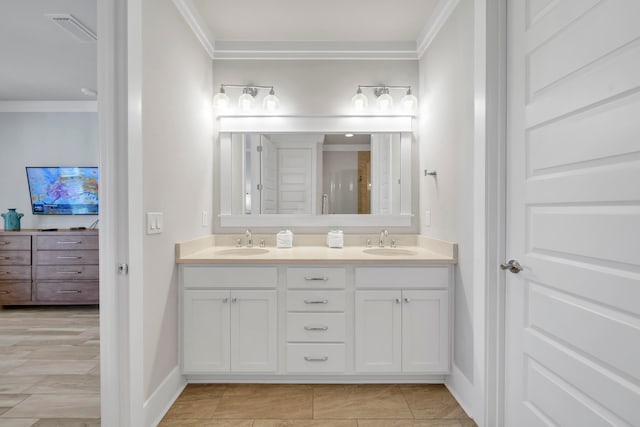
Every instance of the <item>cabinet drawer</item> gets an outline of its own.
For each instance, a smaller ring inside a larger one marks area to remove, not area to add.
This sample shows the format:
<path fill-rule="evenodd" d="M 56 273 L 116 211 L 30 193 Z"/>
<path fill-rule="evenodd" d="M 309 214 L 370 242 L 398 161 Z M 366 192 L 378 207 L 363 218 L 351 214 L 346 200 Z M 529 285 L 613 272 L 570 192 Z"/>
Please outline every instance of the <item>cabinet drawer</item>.
<path fill-rule="evenodd" d="M 345 338 L 345 315 L 342 313 L 288 313 L 287 318 L 287 341 L 310 342 L 342 342 Z"/>
<path fill-rule="evenodd" d="M 84 235 L 65 235 L 53 234 L 51 235 L 39 235 L 36 239 L 37 250 L 64 250 L 87 249 L 98 249 L 98 234 Z"/>
<path fill-rule="evenodd" d="M 185 288 L 227 288 L 231 287 L 242 288 L 274 288 L 277 286 L 278 276 L 276 267 L 205 267 L 187 266 L 183 268 L 183 283 Z"/>
<path fill-rule="evenodd" d="M 315 372 L 344 372 L 345 368 L 345 348 L 344 344 L 339 344 L 287 344 L 287 371 L 304 373 Z"/>
<path fill-rule="evenodd" d="M 8 233 L 3 233 L 0 237 L 0 251 L 9 250 L 31 250 L 31 236 L 13 236 L 5 235 Z"/>
<path fill-rule="evenodd" d="M 0 305 L 4 304 L 7 305 L 15 303 L 21 303 L 31 301 L 31 281 L 21 281 L 23 282 L 0 283 Z"/>
<path fill-rule="evenodd" d="M 93 264 L 97 265 L 99 262 L 99 252 L 96 250 L 67 250 L 63 251 L 45 250 L 41 250 L 37 252 L 37 265 L 72 265 L 83 264 L 88 265 Z"/>
<path fill-rule="evenodd" d="M 0 266 L 0 280 L 31 280 L 31 266 Z"/>
<path fill-rule="evenodd" d="M 287 269 L 286 275 L 288 288 L 316 288 L 327 289 L 332 288 L 343 289 L 346 285 L 346 270 L 343 268 L 304 268 L 293 267 Z"/>
<path fill-rule="evenodd" d="M 287 311 L 296 311 L 344 311 L 346 303 L 345 300 L 346 296 L 344 291 L 314 290 L 302 290 L 298 291 L 287 291 Z"/>
<path fill-rule="evenodd" d="M 405 289 L 416 288 L 447 288 L 449 285 L 449 267 L 445 266 L 440 266 L 436 267 L 359 267 L 355 269 L 355 284 L 357 288 L 401 288 Z"/>
<path fill-rule="evenodd" d="M 98 280 L 99 276 L 99 269 L 98 265 L 48 265 L 39 265 L 36 270 L 36 279 L 41 280 Z"/>
<path fill-rule="evenodd" d="M 98 303 L 99 297 L 99 286 L 97 281 L 58 282 L 37 281 L 35 285 L 35 298 L 37 301 L 56 302 L 79 303 L 86 303 L 91 304 Z"/>
<path fill-rule="evenodd" d="M 12 250 L 8 251 L 0 251 L 0 265 L 31 265 L 31 251 L 19 250 Z"/>

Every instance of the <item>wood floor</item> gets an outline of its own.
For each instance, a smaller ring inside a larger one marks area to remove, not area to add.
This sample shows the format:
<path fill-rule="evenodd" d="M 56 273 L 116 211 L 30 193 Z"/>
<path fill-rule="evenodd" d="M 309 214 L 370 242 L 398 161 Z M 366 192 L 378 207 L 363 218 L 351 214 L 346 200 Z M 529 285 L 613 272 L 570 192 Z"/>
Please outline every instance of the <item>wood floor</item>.
<path fill-rule="evenodd" d="M 319 385 L 189 384 L 159 424 L 163 427 L 191 426 L 214 427 L 234 427 L 238 426 L 269 427 L 291 426 L 300 427 L 407 427 L 411 426 L 432 427 L 471 427 L 476 425 L 464 412 L 444 386 L 440 385 Z"/>
<path fill-rule="evenodd" d="M 0 427 L 61 427 L 100 426 L 99 345 L 99 315 L 97 306 L 66 307 L 38 307 L 0 308 Z"/>

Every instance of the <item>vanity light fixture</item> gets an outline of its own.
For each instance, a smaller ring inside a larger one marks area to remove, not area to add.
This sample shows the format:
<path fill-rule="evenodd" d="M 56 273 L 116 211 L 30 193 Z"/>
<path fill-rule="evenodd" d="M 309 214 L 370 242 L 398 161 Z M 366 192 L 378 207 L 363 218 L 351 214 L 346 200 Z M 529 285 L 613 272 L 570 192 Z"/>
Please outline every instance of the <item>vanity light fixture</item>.
<path fill-rule="evenodd" d="M 400 104 L 403 111 L 410 114 L 415 114 L 418 107 L 418 100 L 412 93 L 411 86 L 394 86 L 380 85 L 376 86 L 368 85 L 359 85 L 356 95 L 353 96 L 352 101 L 353 108 L 358 112 L 362 112 L 368 107 L 368 97 L 362 92 L 362 88 L 368 88 L 373 89 L 373 92 L 376 97 L 376 103 L 377 107 L 380 112 L 390 112 L 393 108 L 394 100 L 389 91 L 398 89 L 407 91 L 406 92 L 405 96 L 401 99 Z"/>
<path fill-rule="evenodd" d="M 238 99 L 238 107 L 241 112 L 250 112 L 254 107 L 256 98 L 260 89 L 268 89 L 269 93 L 264 98 L 262 104 L 263 108 L 269 112 L 275 112 L 279 107 L 280 102 L 275 93 L 274 86 L 247 85 L 221 84 L 220 88 L 220 92 L 215 95 L 213 99 L 213 105 L 216 110 L 224 110 L 228 108 L 230 104 L 230 100 L 226 92 L 225 88 L 241 88 L 242 92 Z"/>

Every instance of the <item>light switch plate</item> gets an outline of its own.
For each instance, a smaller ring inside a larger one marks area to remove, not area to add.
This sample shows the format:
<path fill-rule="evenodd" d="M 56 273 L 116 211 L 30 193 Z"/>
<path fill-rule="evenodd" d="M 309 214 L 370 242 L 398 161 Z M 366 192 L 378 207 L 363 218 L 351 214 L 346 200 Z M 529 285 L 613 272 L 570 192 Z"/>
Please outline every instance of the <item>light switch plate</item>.
<path fill-rule="evenodd" d="M 208 226 L 208 211 L 204 210 L 202 212 L 202 219 L 201 226 L 204 227 Z"/>
<path fill-rule="evenodd" d="M 425 212 L 424 219 L 424 224 L 426 227 L 430 227 L 431 225 L 431 212 L 430 210 L 426 210 Z"/>
<path fill-rule="evenodd" d="M 155 212 L 147 212 L 147 235 L 154 234 L 158 234 L 162 233 L 163 229 L 163 213 Z"/>

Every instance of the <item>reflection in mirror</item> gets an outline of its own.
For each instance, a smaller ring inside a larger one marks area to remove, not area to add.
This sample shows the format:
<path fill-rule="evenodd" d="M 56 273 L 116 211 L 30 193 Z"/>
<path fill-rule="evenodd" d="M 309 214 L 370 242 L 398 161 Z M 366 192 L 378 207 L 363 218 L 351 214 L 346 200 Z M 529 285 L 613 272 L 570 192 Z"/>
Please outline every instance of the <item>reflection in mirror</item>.
<path fill-rule="evenodd" d="M 232 214 L 256 215 L 261 214 L 368 214 L 389 215 L 400 214 L 401 204 L 401 149 L 400 134 L 231 134 L 231 151 L 239 154 L 232 155 L 232 200 Z M 242 189 L 240 194 L 235 194 L 234 189 Z"/>

